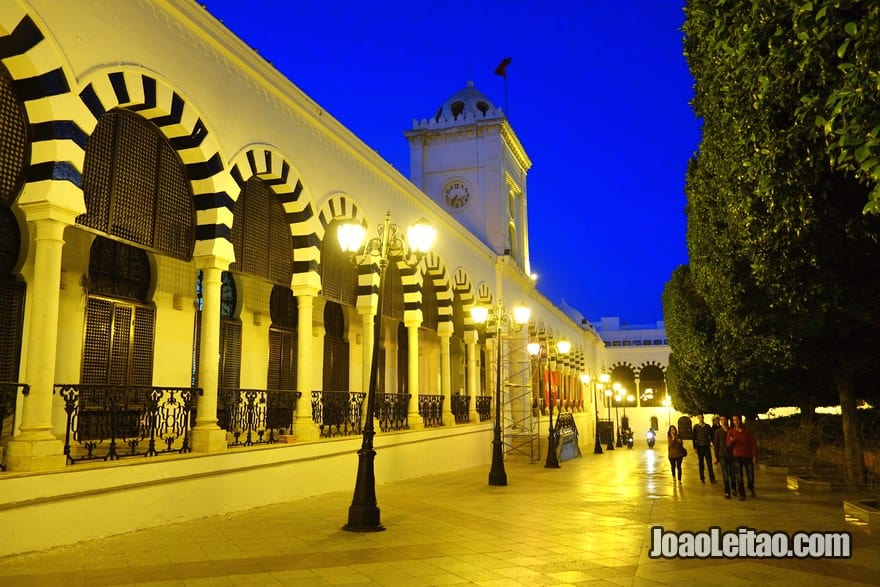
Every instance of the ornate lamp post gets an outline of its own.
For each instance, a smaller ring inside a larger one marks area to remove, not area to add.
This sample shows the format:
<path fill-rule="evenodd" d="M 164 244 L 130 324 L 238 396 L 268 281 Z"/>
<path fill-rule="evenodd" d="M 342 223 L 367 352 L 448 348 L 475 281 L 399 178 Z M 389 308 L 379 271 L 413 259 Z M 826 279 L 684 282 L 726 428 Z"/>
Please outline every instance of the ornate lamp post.
<path fill-rule="evenodd" d="M 500 300 L 492 309 L 482 306 L 474 306 L 471 311 L 474 322 L 484 327 L 485 331 L 491 329 L 495 331 L 497 360 L 496 367 L 495 420 L 493 434 L 493 445 L 492 462 L 489 477 L 489 485 L 507 486 L 507 477 L 503 461 L 503 447 L 501 429 L 501 335 L 505 325 L 517 332 L 529 321 L 531 314 L 530 309 L 521 305 L 514 308 L 512 315 L 505 310 Z"/>
<path fill-rule="evenodd" d="M 599 389 L 604 389 L 605 398 L 607 410 L 607 419 L 610 424 L 612 429 L 607 442 L 606 450 L 610 451 L 614 450 L 614 427 L 610 416 L 612 399 L 611 398 L 613 392 L 608 385 L 610 382 L 611 376 L 607 373 L 602 373 L 599 377 Z"/>
<path fill-rule="evenodd" d="M 424 218 L 408 228 L 405 241 L 396 225 L 391 223 L 390 212 L 386 212 L 383 224 L 377 227 L 377 236 L 365 241 L 366 229 L 361 224 L 347 223 L 338 228 L 338 236 L 342 250 L 348 253 L 355 262 L 357 256 L 378 258 L 379 282 L 376 315 L 374 325 L 369 387 L 367 391 L 366 419 L 363 431 L 362 445 L 358 452 L 358 467 L 353 499 L 349 509 L 348 522 L 342 530 L 356 532 L 381 531 L 385 529 L 381 522 L 375 492 L 374 462 L 376 453 L 373 447 L 375 398 L 378 386 L 378 363 L 383 303 L 383 280 L 390 258 L 405 257 L 408 251 L 420 260 L 433 244 L 436 232 Z"/>
<path fill-rule="evenodd" d="M 622 447 L 622 441 L 620 428 L 619 409 L 619 405 L 623 398 L 622 391 L 622 385 L 616 382 L 611 386 L 614 392 L 615 412 L 615 419 L 617 428 L 616 441 L 616 447 Z"/>

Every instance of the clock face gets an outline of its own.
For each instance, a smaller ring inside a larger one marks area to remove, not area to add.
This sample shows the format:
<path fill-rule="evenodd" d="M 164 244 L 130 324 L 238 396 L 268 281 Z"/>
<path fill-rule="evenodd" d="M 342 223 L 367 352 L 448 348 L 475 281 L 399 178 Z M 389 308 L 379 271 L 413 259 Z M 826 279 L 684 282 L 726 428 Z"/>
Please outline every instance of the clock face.
<path fill-rule="evenodd" d="M 444 203 L 450 208 L 455 210 L 464 208 L 467 204 L 471 196 L 469 188 L 465 182 L 461 180 L 454 180 L 447 183 L 442 190 L 442 195 Z"/>

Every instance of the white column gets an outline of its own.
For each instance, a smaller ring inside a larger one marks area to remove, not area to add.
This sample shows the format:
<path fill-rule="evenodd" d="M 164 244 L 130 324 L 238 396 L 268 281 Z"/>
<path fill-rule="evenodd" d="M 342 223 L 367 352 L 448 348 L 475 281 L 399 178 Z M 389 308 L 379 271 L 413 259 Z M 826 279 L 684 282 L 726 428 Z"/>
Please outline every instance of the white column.
<path fill-rule="evenodd" d="M 56 358 L 61 263 L 64 229 L 74 223 L 77 211 L 68 210 L 49 203 L 41 202 L 22 207 L 29 222 L 33 222 L 35 231 L 34 246 L 34 268 L 33 281 L 28 288 L 28 301 L 30 308 L 25 379 L 30 387 L 29 394 L 22 399 L 21 433 L 8 443 L 6 451 L 7 471 L 38 471 L 65 467 L 66 460 L 62 441 L 57 439 L 52 430 L 51 419 Z"/>
<path fill-rule="evenodd" d="M 451 426 L 455 425 L 455 420 L 452 410 L 451 378 L 450 361 L 450 338 L 452 331 L 452 327 L 451 323 L 443 323 L 438 326 L 438 335 L 440 346 L 440 379 L 441 393 L 443 397 L 443 420 L 445 426 Z"/>
<path fill-rule="evenodd" d="M 297 389 L 302 394 L 297 404 L 294 424 L 294 433 L 297 440 L 317 440 L 320 436 L 320 427 L 312 421 L 312 392 L 315 388 L 313 377 L 316 368 L 313 359 L 313 315 L 314 301 L 319 289 L 311 285 L 297 285 L 292 288 L 297 301 L 298 316 L 297 331 Z"/>
<path fill-rule="evenodd" d="M 417 429 L 421 429 L 424 427 L 422 419 L 418 412 L 419 384 L 419 327 L 421 323 L 421 318 L 420 314 L 418 320 L 412 320 L 404 323 L 407 329 L 408 345 L 408 388 L 411 396 L 408 408 L 408 422 L 410 430 Z M 402 366 L 398 365 L 398 369 Z"/>
<path fill-rule="evenodd" d="M 478 331 L 472 330 L 463 332 L 463 338 L 465 342 L 467 367 L 467 393 L 470 398 L 469 413 L 470 422 L 476 423 L 480 421 L 476 408 L 478 389 L 477 347 L 478 341 Z"/>
<path fill-rule="evenodd" d="M 226 449 L 226 432 L 217 425 L 220 343 L 220 308 L 221 304 L 222 272 L 229 265 L 228 261 L 215 257 L 196 258 L 196 265 L 202 270 L 202 304 L 199 367 L 199 386 L 203 391 L 198 400 L 196 421 L 192 431 L 192 452 L 220 452 Z"/>

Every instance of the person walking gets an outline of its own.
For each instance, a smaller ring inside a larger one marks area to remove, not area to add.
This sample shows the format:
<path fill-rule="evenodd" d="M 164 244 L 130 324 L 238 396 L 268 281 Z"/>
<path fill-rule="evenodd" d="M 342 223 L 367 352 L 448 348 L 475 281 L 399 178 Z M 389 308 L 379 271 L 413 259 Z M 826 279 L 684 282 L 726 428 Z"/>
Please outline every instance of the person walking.
<path fill-rule="evenodd" d="M 668 457 L 670 464 L 672 473 L 673 481 L 677 479 L 680 484 L 682 477 L 682 462 L 687 453 L 683 444 L 683 440 L 675 426 L 671 425 L 668 430 L 667 437 L 667 443 Z"/>
<path fill-rule="evenodd" d="M 726 439 L 729 426 L 727 416 L 721 416 L 718 421 L 719 425 L 713 438 L 713 444 L 715 456 L 715 463 L 719 465 L 722 477 L 725 497 L 727 499 L 731 499 L 731 490 L 733 459 L 729 449 L 726 444 Z"/>
<path fill-rule="evenodd" d="M 725 443 L 729 449 L 734 460 L 733 469 L 737 492 L 740 500 L 745 500 L 745 490 L 743 474 L 745 470 L 745 480 L 752 497 L 756 497 L 754 486 L 754 465 L 758 459 L 758 450 L 756 441 L 752 431 L 743 424 L 741 415 L 733 415 L 733 424 L 728 430 Z"/>
<path fill-rule="evenodd" d="M 708 475 L 711 483 L 716 483 L 715 475 L 712 463 L 712 444 L 713 440 L 711 427 L 704 422 L 704 413 L 697 414 L 698 422 L 693 428 L 693 447 L 698 457 L 700 479 L 702 483 L 705 483 L 706 468 L 708 470 Z"/>

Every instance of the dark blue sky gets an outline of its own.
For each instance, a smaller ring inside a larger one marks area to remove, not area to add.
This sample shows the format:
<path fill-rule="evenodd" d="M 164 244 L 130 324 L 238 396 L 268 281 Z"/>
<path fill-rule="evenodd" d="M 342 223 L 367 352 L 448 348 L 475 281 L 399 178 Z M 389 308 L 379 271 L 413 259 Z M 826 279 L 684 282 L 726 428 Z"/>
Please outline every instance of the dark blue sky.
<path fill-rule="evenodd" d="M 699 143 L 699 122 L 691 111 L 692 83 L 682 51 L 683 0 L 569 0 L 554 2 L 488 0 L 476 3 L 309 0 L 203 0 L 209 11 L 404 175 L 409 176 L 409 148 L 402 131 L 411 128 L 413 118 L 426 118 L 470 79 L 497 105 L 505 107 L 504 79 L 492 73 L 504 56 L 513 58 L 507 70 L 507 114 L 534 165 L 528 176 L 528 205 L 532 271 L 539 273 L 538 290 L 558 305 L 563 299 L 593 322 L 604 316 L 617 316 L 630 325 L 662 320 L 661 290 L 676 266 L 686 263 L 684 186 L 686 165 Z"/>

